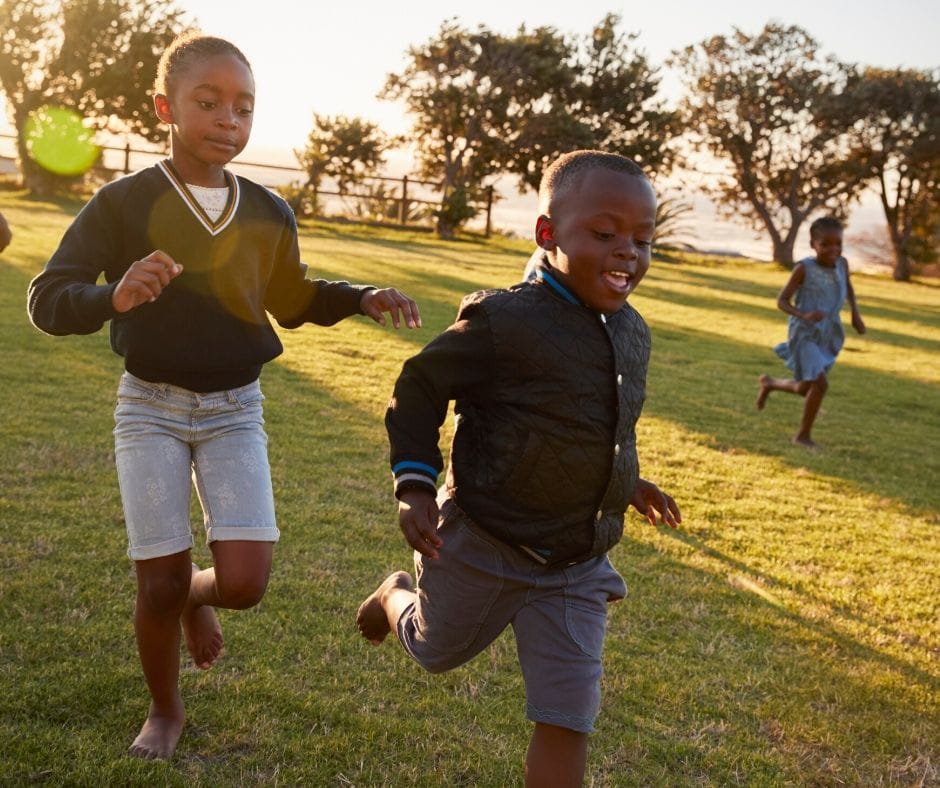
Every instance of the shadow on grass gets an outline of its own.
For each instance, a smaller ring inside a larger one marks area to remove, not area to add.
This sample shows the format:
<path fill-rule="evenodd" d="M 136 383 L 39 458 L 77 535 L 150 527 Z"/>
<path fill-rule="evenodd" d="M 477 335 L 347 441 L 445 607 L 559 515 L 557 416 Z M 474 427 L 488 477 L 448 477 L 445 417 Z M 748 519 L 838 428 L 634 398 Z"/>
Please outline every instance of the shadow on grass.
<path fill-rule="evenodd" d="M 603 748 L 608 773 L 638 775 L 632 784 L 732 784 L 875 784 L 894 781 L 914 784 L 933 763 L 937 719 L 923 713 L 938 685 L 936 675 L 859 641 L 829 622 L 798 613 L 731 582 L 736 575 L 757 576 L 746 564 L 715 551 L 692 536 L 660 528 L 660 535 L 641 542 L 626 538 L 611 554 L 632 591 L 613 611 L 605 653 L 605 700 L 596 744 Z M 661 539 L 678 541 L 709 557 L 709 569 L 694 567 L 664 554 Z M 831 611 L 831 603 L 798 590 L 797 599 L 811 610 L 818 602 Z"/>
<path fill-rule="evenodd" d="M 373 413 L 275 361 L 263 373 L 275 494 L 284 533 L 275 561 L 275 576 L 262 608 L 224 619 L 233 654 L 214 676 L 199 679 L 199 695 L 218 695 L 218 725 L 196 735 L 207 713 L 194 698 L 194 722 L 181 743 L 181 759 L 197 745 L 221 754 L 189 763 L 190 778 L 220 783 L 273 753 L 285 760 L 284 771 L 310 757 L 311 697 L 330 697 L 334 733 L 314 740 L 327 751 L 333 773 L 308 782 L 326 784 L 362 763 L 392 769 L 362 733 L 375 718 L 401 732 L 414 715 L 417 686 L 422 717 L 432 720 L 440 743 L 430 754 L 401 753 L 418 773 L 447 775 L 468 742 L 486 747 L 490 728 L 504 723 L 487 715 L 509 686 L 522 697 L 512 650 L 429 682 L 425 695 L 416 665 L 366 646 L 352 628 L 355 606 L 387 566 L 405 567 L 410 556 L 394 526 L 384 433 Z M 612 554 L 633 588 L 630 616 L 616 615 L 606 657 L 610 687 L 589 767 L 619 758 L 623 748 L 643 746 L 668 777 L 686 773 L 690 783 L 725 783 L 744 762 L 744 776 L 800 782 L 803 764 L 812 764 L 816 781 L 875 783 L 876 774 L 889 775 L 891 762 L 927 747 L 937 723 L 919 712 L 918 700 L 936 693 L 936 680 L 923 670 L 850 637 L 828 622 L 812 619 L 728 584 L 728 571 L 754 576 L 747 563 L 713 549 L 694 536 L 664 530 L 665 538 L 704 555 L 712 563 L 706 572 L 666 555 L 653 544 L 627 538 Z M 17 543 L 23 563 L 4 565 L 4 641 L 22 651 L 0 657 L 7 724 L 50 743 L 49 753 L 35 747 L 10 765 L 13 777 L 47 773 L 84 783 L 102 762 L 120 761 L 130 730 L 145 710 L 144 690 L 131 669 L 130 580 L 118 587 L 101 567 L 124 560 L 119 536 L 101 537 L 101 515 L 120 511 L 107 451 L 120 360 L 107 348 L 106 334 L 58 339 L 43 336 L 28 324 L 23 307 L 28 276 L 0 265 L 0 307 L 6 348 L 3 409 L 5 513 L 4 547 Z M 940 389 L 848 366 L 836 371 L 820 427 L 846 446 L 815 454 L 779 447 L 798 421 L 800 400 L 757 414 L 753 409 L 756 374 L 775 361 L 770 351 L 692 331 L 656 328 L 647 412 L 707 436 L 719 447 L 731 446 L 778 457 L 783 463 L 851 481 L 860 488 L 913 506 L 936 507 L 938 468 L 931 446 L 940 445 Z M 251 708 L 297 711 L 254 730 L 242 749 L 227 749 L 229 730 Z M 454 685 L 482 673 L 507 679 L 455 698 Z M 805 587 L 789 587 L 797 598 L 847 619 L 849 615 Z M 716 717 L 726 725 L 720 742 L 700 733 Z M 127 781 L 138 765 L 117 763 L 114 781 Z M 885 459 L 917 473 L 882 474 Z M 877 423 L 860 438 L 850 436 L 853 423 Z M 605 717 L 632 725 L 629 737 L 616 725 L 604 726 Z M 879 673 L 866 682 L 858 665 L 871 665 Z M 84 454 L 75 441 L 92 443 L 95 450 Z M 433 311 L 457 310 L 438 299 Z M 611 769 L 612 785 L 628 773 Z M 805 751 L 781 757 L 787 745 Z M 101 680 L 112 669 L 117 681 Z"/>
<path fill-rule="evenodd" d="M 940 456 L 930 448 L 940 445 L 940 386 L 837 363 L 830 378 L 830 386 L 813 434 L 829 448 L 815 453 L 790 446 L 784 439 L 795 433 L 802 409 L 802 398 L 777 392 L 771 396 L 764 411 L 755 410 L 758 374 L 782 372 L 772 351 L 708 334 L 671 327 L 653 327 L 654 350 L 650 366 L 648 399 L 644 412 L 710 437 L 716 447 L 730 447 L 777 457 L 781 462 L 851 482 L 861 490 L 897 501 L 900 505 L 937 510 L 940 506 L 935 480 L 940 477 Z M 888 456 L 895 475 L 882 472 Z"/>

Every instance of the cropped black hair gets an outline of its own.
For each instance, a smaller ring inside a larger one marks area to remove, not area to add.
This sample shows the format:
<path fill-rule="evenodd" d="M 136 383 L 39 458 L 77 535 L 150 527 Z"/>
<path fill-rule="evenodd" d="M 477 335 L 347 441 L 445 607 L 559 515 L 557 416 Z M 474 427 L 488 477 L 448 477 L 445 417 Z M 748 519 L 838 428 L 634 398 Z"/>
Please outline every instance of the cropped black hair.
<path fill-rule="evenodd" d="M 220 55 L 230 55 L 241 61 L 251 72 L 251 66 L 245 55 L 232 43 L 224 39 L 206 35 L 197 30 L 178 36 L 163 53 L 159 61 L 155 83 L 156 94 L 166 95 L 168 88 L 175 78 L 184 73 L 196 62 Z"/>
<path fill-rule="evenodd" d="M 632 160 L 621 155 L 595 150 L 577 150 L 562 155 L 557 159 L 544 171 L 539 188 L 539 213 L 550 216 L 553 203 L 565 192 L 572 188 L 584 173 L 594 169 L 605 169 L 643 178 L 647 177 L 641 167 Z"/>
<path fill-rule="evenodd" d="M 842 231 L 843 226 L 840 220 L 832 216 L 825 216 L 815 220 L 810 227 L 810 236 L 811 240 L 816 240 L 821 233 L 831 230 Z"/>

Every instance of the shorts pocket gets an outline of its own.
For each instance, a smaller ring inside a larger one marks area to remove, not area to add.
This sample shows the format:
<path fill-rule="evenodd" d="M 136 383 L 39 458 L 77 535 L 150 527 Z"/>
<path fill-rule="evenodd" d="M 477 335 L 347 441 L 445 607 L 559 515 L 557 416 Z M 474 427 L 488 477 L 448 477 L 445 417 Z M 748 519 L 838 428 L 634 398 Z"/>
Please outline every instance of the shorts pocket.
<path fill-rule="evenodd" d="M 565 595 L 565 618 L 568 634 L 583 653 L 598 660 L 601 656 L 606 635 L 607 617 L 607 601 L 594 600 L 574 595 L 569 589 Z"/>

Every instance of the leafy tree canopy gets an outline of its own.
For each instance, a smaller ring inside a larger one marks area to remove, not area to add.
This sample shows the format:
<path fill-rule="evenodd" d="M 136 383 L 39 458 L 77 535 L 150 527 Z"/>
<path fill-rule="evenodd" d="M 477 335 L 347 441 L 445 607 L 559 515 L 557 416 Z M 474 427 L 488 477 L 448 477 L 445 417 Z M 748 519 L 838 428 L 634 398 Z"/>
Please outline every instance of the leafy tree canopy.
<path fill-rule="evenodd" d="M 863 110 L 856 101 L 857 79 L 851 69 L 835 60 L 820 58 L 816 41 L 802 28 L 771 23 L 753 37 L 737 29 L 732 36 L 718 35 L 675 53 L 674 60 L 683 70 L 689 93 L 684 103 L 685 120 L 694 135 L 693 145 L 726 163 L 728 174 L 709 190 L 728 213 L 745 218 L 771 235 L 774 259 L 791 266 L 796 236 L 805 219 L 820 209 L 842 216 L 861 189 L 868 172 L 865 162 L 849 150 Z"/>
<path fill-rule="evenodd" d="M 938 234 L 940 230 L 940 79 L 937 72 L 906 69 L 881 69 L 868 67 L 862 72 L 857 94 L 860 105 L 865 108 L 865 116 L 857 144 L 857 156 L 868 159 L 884 212 L 895 260 L 894 279 L 909 280 L 911 272 L 910 261 L 930 262 L 936 259 Z"/>
<path fill-rule="evenodd" d="M 409 62 L 401 73 L 389 75 L 380 97 L 402 101 L 413 120 L 413 131 L 422 177 L 442 182 L 445 196 L 438 217 L 438 232 L 446 236 L 475 212 L 469 199 L 479 193 L 488 178 L 507 172 L 518 176 L 521 189 L 537 186 L 544 166 L 561 153 L 578 148 L 601 147 L 634 156 L 655 169 L 670 162 L 666 143 L 674 119 L 653 100 L 659 80 L 644 56 L 631 50 L 634 37 L 617 33 L 618 16 L 606 16 L 585 41 L 565 36 L 552 27 L 520 28 L 512 35 L 501 35 L 481 26 L 471 32 L 452 20 L 446 21 L 432 40 L 408 50 Z"/>
<path fill-rule="evenodd" d="M 335 179 L 340 192 L 345 192 L 351 187 L 361 184 L 364 178 L 375 174 L 384 163 L 384 156 L 392 141 L 376 125 L 357 117 L 331 116 L 314 114 L 314 127 L 309 134 L 306 147 L 294 152 L 307 175 L 309 185 L 316 188 L 324 177 Z"/>
<path fill-rule="evenodd" d="M 75 110 L 97 129 L 137 134 L 151 141 L 165 140 L 165 131 L 159 128 L 152 109 L 150 94 L 159 56 L 176 35 L 185 29 L 183 12 L 168 0 L 0 0 L 0 81 L 18 137 L 18 148 L 27 185 L 37 190 L 50 186 L 50 180 L 28 159 L 23 131 L 31 113 L 43 106 L 69 107 Z"/>

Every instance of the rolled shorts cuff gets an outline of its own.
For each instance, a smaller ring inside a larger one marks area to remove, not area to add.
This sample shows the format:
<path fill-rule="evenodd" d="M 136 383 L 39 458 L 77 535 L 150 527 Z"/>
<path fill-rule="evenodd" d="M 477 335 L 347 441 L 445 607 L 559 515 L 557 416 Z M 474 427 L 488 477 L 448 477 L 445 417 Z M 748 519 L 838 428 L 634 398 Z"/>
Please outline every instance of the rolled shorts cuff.
<path fill-rule="evenodd" d="M 175 536 L 174 538 L 155 543 L 129 547 L 127 553 L 128 557 L 135 561 L 148 560 L 173 555 L 191 549 L 194 543 L 192 535 Z"/>
<path fill-rule="evenodd" d="M 275 542 L 279 541 L 280 531 L 276 526 L 258 526 L 254 527 L 240 526 L 208 526 L 207 531 L 207 542 L 222 541 L 234 541 L 241 540 L 246 541 Z"/>
<path fill-rule="evenodd" d="M 572 715 L 556 710 L 538 708 L 527 702 L 526 709 L 526 718 L 532 722 L 548 724 L 584 733 L 594 733 L 594 718 L 589 718 L 577 715 Z"/>

